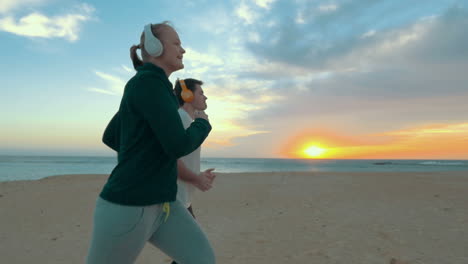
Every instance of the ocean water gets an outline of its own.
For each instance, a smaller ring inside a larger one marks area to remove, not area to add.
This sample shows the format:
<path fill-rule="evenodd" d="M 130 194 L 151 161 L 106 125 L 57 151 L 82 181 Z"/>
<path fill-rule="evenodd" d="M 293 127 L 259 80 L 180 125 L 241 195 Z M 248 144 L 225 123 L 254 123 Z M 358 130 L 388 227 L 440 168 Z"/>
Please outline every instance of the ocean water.
<path fill-rule="evenodd" d="M 387 172 L 391 171 L 402 172 L 406 171 L 413 172 L 448 171 L 466 171 L 468 177 L 468 160 L 334 160 L 330 159 L 324 160 L 280 159 L 238 158 L 202 158 L 201 169 L 216 168 L 217 172 L 231 173 L 232 172 L 270 172 L 293 171 L 327 171 L 344 172 L 348 171 L 357 172 L 361 171 L 372 172 Z M 102 157 L 34 156 L 10 156 L 0 155 L 0 181 L 29 180 L 35 180 L 54 175 L 73 174 L 109 174 L 116 164 L 116 157 Z"/>

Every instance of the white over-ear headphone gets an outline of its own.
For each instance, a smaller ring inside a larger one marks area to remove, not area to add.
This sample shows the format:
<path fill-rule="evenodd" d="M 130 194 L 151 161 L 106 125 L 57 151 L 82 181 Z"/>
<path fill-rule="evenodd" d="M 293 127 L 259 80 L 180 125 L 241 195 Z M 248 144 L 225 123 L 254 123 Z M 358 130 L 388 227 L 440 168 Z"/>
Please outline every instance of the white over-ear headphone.
<path fill-rule="evenodd" d="M 163 46 L 160 40 L 153 35 L 151 28 L 151 24 L 149 24 L 144 27 L 144 33 L 145 37 L 144 46 L 145 49 L 148 54 L 154 57 L 157 57 L 161 55 L 163 51 Z"/>

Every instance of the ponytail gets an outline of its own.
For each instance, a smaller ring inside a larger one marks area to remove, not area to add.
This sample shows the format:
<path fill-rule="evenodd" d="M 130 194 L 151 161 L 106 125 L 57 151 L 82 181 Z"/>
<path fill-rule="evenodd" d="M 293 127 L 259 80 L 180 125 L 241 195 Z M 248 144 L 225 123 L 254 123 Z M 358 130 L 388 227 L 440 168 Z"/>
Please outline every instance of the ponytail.
<path fill-rule="evenodd" d="M 130 55 L 133 65 L 135 69 L 143 65 L 143 61 L 140 58 L 137 53 L 137 49 L 140 49 L 140 45 L 133 45 L 130 49 Z"/>

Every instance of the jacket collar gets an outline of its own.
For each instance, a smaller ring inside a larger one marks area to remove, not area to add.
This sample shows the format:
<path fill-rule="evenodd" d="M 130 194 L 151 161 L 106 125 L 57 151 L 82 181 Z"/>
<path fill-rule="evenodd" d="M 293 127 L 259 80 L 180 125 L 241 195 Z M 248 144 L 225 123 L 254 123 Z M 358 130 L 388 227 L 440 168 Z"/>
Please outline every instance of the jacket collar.
<path fill-rule="evenodd" d="M 141 66 L 136 68 L 137 72 L 139 73 L 144 71 L 148 71 L 156 73 L 158 76 L 162 77 L 162 78 L 171 88 L 172 90 L 172 83 L 171 83 L 166 75 L 165 71 L 160 67 L 151 63 L 147 63 L 149 62 L 145 63 Z"/>

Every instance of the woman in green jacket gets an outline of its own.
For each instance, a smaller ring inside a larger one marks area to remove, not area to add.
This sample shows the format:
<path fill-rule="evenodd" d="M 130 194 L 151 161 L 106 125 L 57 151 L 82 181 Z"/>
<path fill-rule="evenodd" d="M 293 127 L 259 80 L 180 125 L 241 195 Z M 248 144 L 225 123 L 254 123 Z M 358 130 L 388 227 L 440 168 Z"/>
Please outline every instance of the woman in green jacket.
<path fill-rule="evenodd" d="M 103 137 L 103 142 L 118 152 L 118 164 L 113 170 L 97 199 L 94 220 L 93 234 L 87 260 L 87 264 L 120 263 L 133 263 L 148 241 L 181 264 L 190 263 L 215 263 L 214 253 L 205 235 L 189 213 L 176 199 L 177 189 L 177 159 L 190 153 L 201 145 L 211 130 L 207 115 L 203 112 L 198 113 L 194 122 L 185 130 L 178 113 L 178 103 L 173 93 L 172 86 L 168 78 L 170 74 L 184 67 L 182 60 L 185 52 L 177 33 L 167 22 L 145 26 L 139 46 L 144 64 L 137 68 L 137 74 L 130 79 L 126 85 L 119 109 L 107 127 Z"/>

